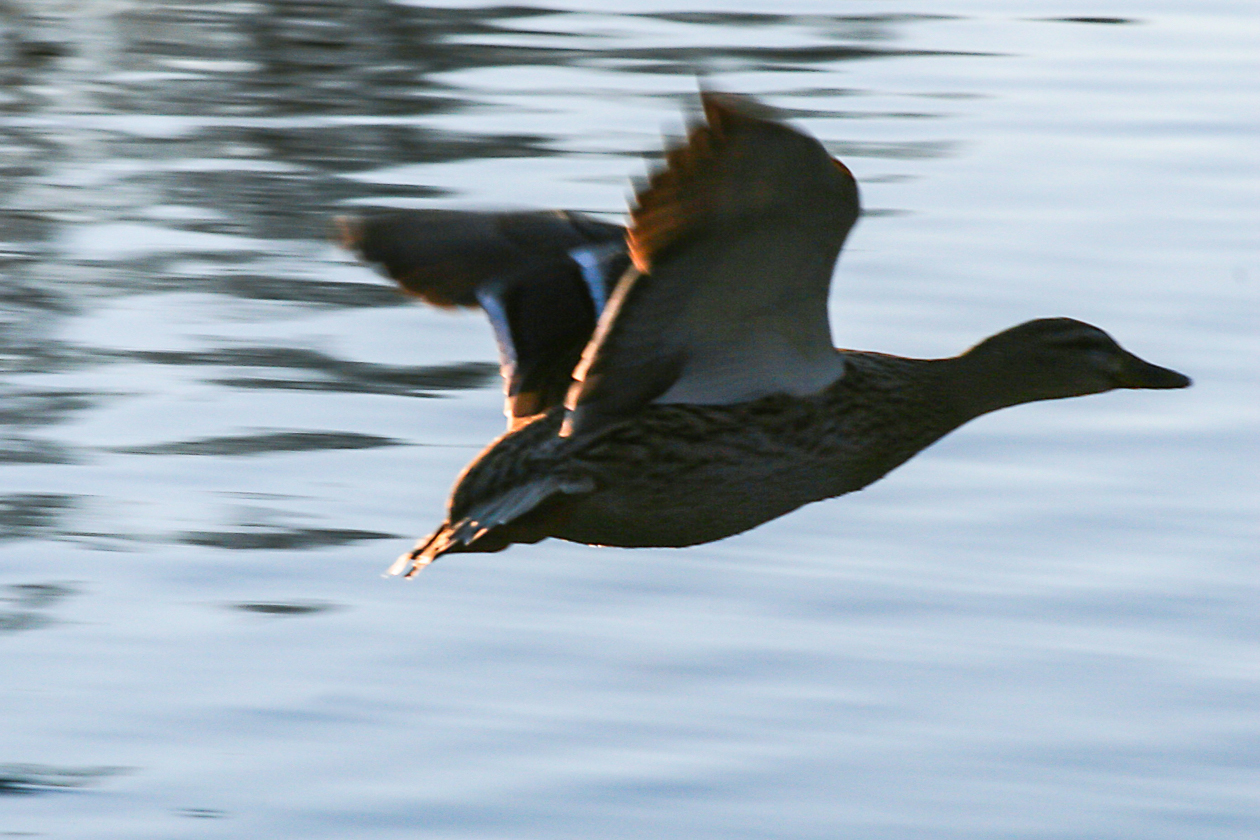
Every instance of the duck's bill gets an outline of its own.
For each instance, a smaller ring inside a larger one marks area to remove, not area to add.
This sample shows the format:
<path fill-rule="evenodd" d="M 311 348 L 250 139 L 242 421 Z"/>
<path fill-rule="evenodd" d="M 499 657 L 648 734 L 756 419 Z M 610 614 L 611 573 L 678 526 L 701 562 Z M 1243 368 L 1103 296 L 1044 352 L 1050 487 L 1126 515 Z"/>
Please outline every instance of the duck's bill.
<path fill-rule="evenodd" d="M 1117 376 L 1116 387 L 1132 389 L 1173 389 L 1189 387 L 1193 382 L 1190 378 L 1178 372 L 1152 364 L 1130 354 L 1126 360 L 1124 366 Z"/>

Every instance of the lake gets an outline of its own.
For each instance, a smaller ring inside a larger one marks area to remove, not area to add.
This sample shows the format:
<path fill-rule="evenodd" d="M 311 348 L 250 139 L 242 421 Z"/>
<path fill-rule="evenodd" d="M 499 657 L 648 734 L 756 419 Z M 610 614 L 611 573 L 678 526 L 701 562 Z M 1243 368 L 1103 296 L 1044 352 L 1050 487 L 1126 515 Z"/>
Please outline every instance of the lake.
<path fill-rule="evenodd" d="M 1259 10 L 1251 3 L 875 2 L 555 2 L 537 4 L 8 0 L 0 13 L 0 598 L 0 837 L 146 840 L 223 837 L 504 839 L 1241 840 L 1260 836 L 1260 319 Z M 369 207 L 560 207 L 620 218 L 632 185 L 695 106 L 699 75 L 714 88 L 759 96 L 822 141 L 860 180 L 866 213 L 850 237 L 831 294 L 832 330 L 842 347 L 944 357 L 1027 318 L 1065 315 L 1100 325 L 1136 354 L 1194 377 L 1189 391 L 1129 391 L 1015 408 L 971 422 L 864 492 L 804 508 L 739 537 L 686 550 L 598 549 L 551 540 L 497 554 L 447 556 L 410 583 L 382 576 L 391 560 L 439 522 L 453 477 L 503 426 L 494 341 L 482 317 L 417 306 L 328 241 L 330 217 Z"/>

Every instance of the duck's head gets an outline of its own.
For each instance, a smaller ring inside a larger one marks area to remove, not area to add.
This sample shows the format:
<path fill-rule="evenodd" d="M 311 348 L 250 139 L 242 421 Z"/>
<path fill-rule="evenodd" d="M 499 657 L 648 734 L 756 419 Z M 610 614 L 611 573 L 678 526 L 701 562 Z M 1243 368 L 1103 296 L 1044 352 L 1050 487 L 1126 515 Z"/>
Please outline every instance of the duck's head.
<path fill-rule="evenodd" d="M 976 376 L 969 377 L 971 387 L 983 389 L 987 380 L 992 396 L 1005 405 L 1105 392 L 1114 389 L 1168 389 L 1189 387 L 1191 380 L 1178 372 L 1149 363 L 1124 349 L 1104 331 L 1086 323 L 1067 318 L 1048 318 L 1030 321 L 991 336 L 960 357 Z"/>

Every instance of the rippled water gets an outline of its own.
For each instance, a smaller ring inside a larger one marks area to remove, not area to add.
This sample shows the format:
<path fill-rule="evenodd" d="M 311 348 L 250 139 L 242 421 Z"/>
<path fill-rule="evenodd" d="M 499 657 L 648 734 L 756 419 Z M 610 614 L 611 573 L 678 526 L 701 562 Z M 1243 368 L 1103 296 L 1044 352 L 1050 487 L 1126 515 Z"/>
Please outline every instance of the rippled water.
<path fill-rule="evenodd" d="M 0 836 L 91 838 L 249 837 L 624 838 L 1252 838 L 1260 834 L 1257 403 L 1260 17 L 1250 3 L 699 3 L 555 3 L 546 7 L 317 2 L 7 2 L 0 7 L 0 710 Z M 700 72 L 717 88 L 765 96 L 847 161 L 861 182 L 868 212 L 850 240 L 832 298 L 835 335 L 845 346 L 943 356 L 1027 317 L 1067 315 L 1099 324 L 1140 355 L 1196 377 L 1189 392 L 1127 392 L 1013 409 L 973 422 L 866 492 L 809 507 L 738 538 L 687 550 L 600 550 L 556 542 L 443 560 L 412 585 L 379 576 L 392 557 L 436 523 L 454 474 L 502 425 L 492 342 L 481 319 L 415 307 L 324 241 L 328 216 L 358 206 L 555 206 L 617 215 L 634 176 L 691 104 Z"/>

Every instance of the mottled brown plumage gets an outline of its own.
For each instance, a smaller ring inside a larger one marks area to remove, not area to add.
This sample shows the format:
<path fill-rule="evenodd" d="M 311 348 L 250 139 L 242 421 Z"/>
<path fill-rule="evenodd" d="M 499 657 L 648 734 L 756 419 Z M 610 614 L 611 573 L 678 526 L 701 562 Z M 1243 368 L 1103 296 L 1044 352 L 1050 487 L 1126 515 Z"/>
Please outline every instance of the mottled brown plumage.
<path fill-rule="evenodd" d="M 1031 321 L 992 336 L 958 357 L 926 360 L 834 349 L 825 306 L 834 262 L 859 209 L 854 177 L 813 139 L 773 119 L 765 107 L 742 98 L 704 93 L 705 117 L 637 195 L 625 244 L 613 244 L 609 226 L 572 214 L 427 214 L 343 224 L 365 256 L 378 260 L 411 291 L 439 302 L 478 302 L 489 314 L 503 349 L 510 429 L 467 467 L 455 484 L 445 522 L 391 569 L 412 574 L 446 553 L 494 551 L 551 537 L 585 543 L 631 547 L 695 545 L 739 533 L 809 503 L 861 489 L 975 416 L 1012 405 L 1126 388 L 1181 388 L 1190 379 L 1131 355 L 1098 328 L 1065 317 Z M 505 233 L 526 264 L 523 271 L 504 273 Z M 590 337 L 569 382 L 565 372 L 581 336 Z M 466 264 L 450 265 L 454 250 L 444 236 L 471 250 Z M 555 319 L 537 316 L 554 306 Z"/>
<path fill-rule="evenodd" d="M 549 536 L 595 544 L 631 547 L 696 545 L 738 533 L 809 502 L 859 490 L 967 419 L 932 388 L 936 362 L 862 353 L 847 353 L 848 374 L 829 388 L 807 399 L 780 394 L 732 406 L 658 404 L 588 440 L 574 442 L 557 434 L 564 414 L 559 408 L 493 443 L 462 475 L 450 502 L 449 526 L 435 534 L 427 548 L 432 553 L 496 550 L 513 542 L 534 542 Z M 482 532 L 490 502 L 523 486 L 572 487 L 576 492 L 558 491 L 526 515 Z"/>
<path fill-rule="evenodd" d="M 590 544 L 631 547 L 696 545 L 734 535 L 807 504 L 864 488 L 963 423 L 981 414 L 1019 403 L 1102 392 L 1116 388 L 1180 388 L 1191 384 L 1183 375 L 1148 363 L 1124 350 L 1099 329 L 1069 318 L 1034 320 L 992 337 L 959 357 L 925 360 L 845 350 L 846 375 L 818 394 L 805 397 L 775 395 L 736 405 L 655 404 L 628 420 L 585 440 L 559 436 L 564 411 L 559 408 L 491 444 L 462 474 L 451 499 L 447 522 L 395 565 L 414 572 L 444 553 L 500 550 L 513 543 L 533 543 L 550 536 Z"/>

